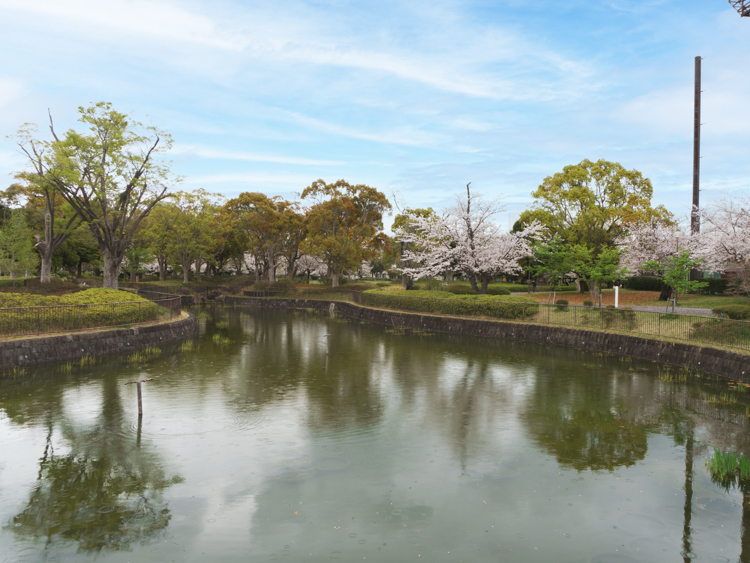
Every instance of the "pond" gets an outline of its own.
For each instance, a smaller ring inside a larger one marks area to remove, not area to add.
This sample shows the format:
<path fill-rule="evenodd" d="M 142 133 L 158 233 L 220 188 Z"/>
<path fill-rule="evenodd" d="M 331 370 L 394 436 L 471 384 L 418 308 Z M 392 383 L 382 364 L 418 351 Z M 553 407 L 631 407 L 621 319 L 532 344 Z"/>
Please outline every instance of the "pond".
<path fill-rule="evenodd" d="M 692 560 L 750 562 L 750 503 L 741 492 L 712 483 L 704 463 L 716 447 L 750 454 L 746 388 L 706 375 L 669 370 L 655 364 L 556 347 L 406 331 L 302 312 L 219 309 L 198 312 L 201 335 L 192 351 L 178 345 L 136 357 L 122 355 L 86 365 L 58 364 L 27 371 L 24 378 L 0 380 L 0 563 L 39 561 L 171 562 L 290 561 L 502 561 L 611 562 Z M 139 421 L 134 380 L 152 378 L 143 385 L 143 417 Z"/>

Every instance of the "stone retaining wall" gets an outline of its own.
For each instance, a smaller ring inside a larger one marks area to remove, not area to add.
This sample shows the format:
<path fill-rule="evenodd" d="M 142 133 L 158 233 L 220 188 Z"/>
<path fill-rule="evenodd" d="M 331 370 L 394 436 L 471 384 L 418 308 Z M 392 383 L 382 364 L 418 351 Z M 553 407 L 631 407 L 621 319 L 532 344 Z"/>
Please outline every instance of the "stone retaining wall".
<path fill-rule="evenodd" d="M 750 383 L 750 355 L 714 348 L 615 333 L 592 331 L 555 326 L 453 317 L 448 317 L 374 309 L 351 303 L 328 301 L 284 299 L 266 299 L 227 297 L 224 304 L 238 306 L 256 306 L 270 308 L 311 308 L 323 311 L 328 311 L 331 303 L 335 303 L 335 310 L 350 318 L 384 325 L 506 340 L 516 340 L 564 346 L 637 358 L 701 371 Z"/>
<path fill-rule="evenodd" d="M 198 324 L 191 313 L 188 318 L 168 323 L 125 329 L 113 329 L 96 332 L 90 332 L 32 338 L 0 342 L 0 370 L 51 362 L 72 360 L 87 356 L 94 356 L 133 351 L 150 346 L 158 346 L 194 337 L 198 335 Z"/>

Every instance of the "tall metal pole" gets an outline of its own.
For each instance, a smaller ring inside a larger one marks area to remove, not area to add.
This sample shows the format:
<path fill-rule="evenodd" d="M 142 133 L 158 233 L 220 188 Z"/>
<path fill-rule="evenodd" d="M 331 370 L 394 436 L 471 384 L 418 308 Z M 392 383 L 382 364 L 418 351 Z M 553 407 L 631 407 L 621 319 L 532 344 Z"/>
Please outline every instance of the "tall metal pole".
<path fill-rule="evenodd" d="M 693 192 L 691 216 L 691 233 L 698 233 L 700 230 L 700 218 L 698 214 L 699 204 L 700 178 L 700 148 L 701 92 L 701 57 L 696 55 L 695 60 L 694 124 L 693 170 Z"/>

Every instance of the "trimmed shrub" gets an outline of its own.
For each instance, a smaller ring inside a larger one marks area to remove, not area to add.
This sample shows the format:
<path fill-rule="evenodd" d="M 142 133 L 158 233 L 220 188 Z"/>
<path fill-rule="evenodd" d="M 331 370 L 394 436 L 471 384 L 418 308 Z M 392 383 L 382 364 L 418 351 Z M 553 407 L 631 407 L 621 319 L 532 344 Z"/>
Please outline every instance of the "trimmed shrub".
<path fill-rule="evenodd" d="M 584 307 L 593 307 L 593 301 L 586 299 L 588 300 L 584 300 L 583 303 Z"/>
<path fill-rule="evenodd" d="M 389 287 L 391 286 L 391 282 L 381 281 L 375 283 L 375 285 L 378 287 Z"/>
<path fill-rule="evenodd" d="M 567 309 L 569 303 L 567 299 L 557 299 L 555 304 L 556 304 L 558 310 L 563 311 Z"/>
<path fill-rule="evenodd" d="M 450 292 L 450 293 L 463 295 L 476 294 L 476 292 L 469 286 L 461 284 L 452 284 L 446 287 L 446 291 Z"/>
<path fill-rule="evenodd" d="M 11 310 L 0 310 L 0 334 L 23 334 L 81 329 L 102 326 L 129 324 L 157 319 L 160 313 L 168 311 L 140 296 L 129 292 L 107 289 L 90 289 L 61 297 L 26 294 L 2 294 L 0 304 L 4 308 L 24 308 Z"/>
<path fill-rule="evenodd" d="M 504 288 L 495 286 L 488 286 L 486 294 L 489 295 L 510 295 L 511 293 L 510 291 Z"/>
<path fill-rule="evenodd" d="M 395 295 L 390 292 L 363 292 L 362 297 L 362 304 L 377 307 L 391 308 L 399 310 L 452 315 L 458 315 L 481 316 L 505 319 L 517 319 L 535 315 L 540 307 L 535 303 L 511 302 L 489 300 L 424 298 L 401 295 Z"/>
<path fill-rule="evenodd" d="M 750 319 L 750 305 L 723 305 L 712 308 L 712 312 L 715 314 L 728 317 L 728 318 L 736 320 L 746 320 Z"/>
<path fill-rule="evenodd" d="M 661 291 L 662 285 L 661 279 L 655 276 L 634 276 L 623 279 L 622 284 L 624 288 L 633 290 L 644 291 Z"/>

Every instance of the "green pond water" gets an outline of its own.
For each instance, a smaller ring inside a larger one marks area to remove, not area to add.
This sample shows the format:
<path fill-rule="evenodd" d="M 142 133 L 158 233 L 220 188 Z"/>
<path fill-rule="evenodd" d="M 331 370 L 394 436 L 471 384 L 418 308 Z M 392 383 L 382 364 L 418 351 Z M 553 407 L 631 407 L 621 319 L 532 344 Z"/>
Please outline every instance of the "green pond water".
<path fill-rule="evenodd" d="M 0 563 L 39 561 L 166 562 L 305 561 L 626 562 L 637 561 L 750 561 L 750 530 L 743 530 L 743 492 L 712 483 L 704 463 L 716 447 L 750 454 L 747 409 L 750 397 L 721 379 L 693 376 L 675 383 L 655 364 L 561 348 L 446 335 L 406 332 L 305 312 L 217 309 L 199 313 L 201 335 L 193 352 L 165 346 L 155 358 L 133 362 L 124 354 L 87 366 L 61 364 L 26 370 L 24 378 L 0 380 Z M 143 385 L 144 416 L 139 423 L 135 388 L 129 380 L 154 378 Z M 745 524 L 750 528 L 750 499 L 744 510 Z M 722 394 L 729 405 L 714 404 Z"/>

